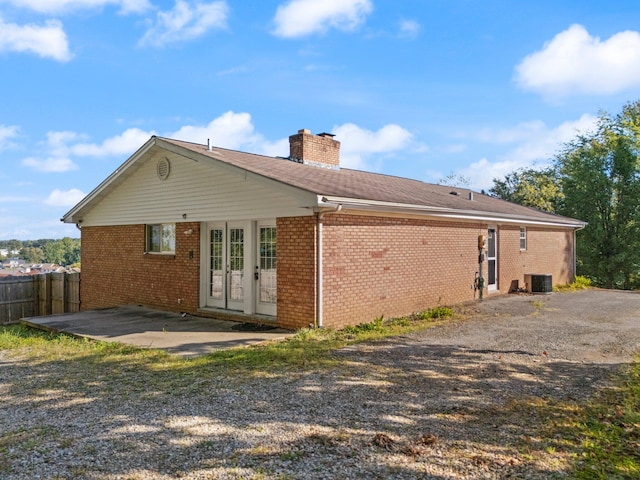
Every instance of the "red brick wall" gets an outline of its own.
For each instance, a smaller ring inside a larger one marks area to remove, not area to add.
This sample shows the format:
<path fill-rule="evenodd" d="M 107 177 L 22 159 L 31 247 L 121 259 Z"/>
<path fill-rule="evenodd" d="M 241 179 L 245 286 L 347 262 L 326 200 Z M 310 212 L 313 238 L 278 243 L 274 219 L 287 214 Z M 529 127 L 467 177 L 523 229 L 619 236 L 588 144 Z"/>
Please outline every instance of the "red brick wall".
<path fill-rule="evenodd" d="M 324 325 L 338 328 L 348 324 L 368 322 L 383 314 L 386 318 L 407 314 L 438 305 L 447 305 L 474 299 L 472 286 L 478 266 L 477 236 L 486 233 L 486 225 L 366 216 L 329 215 L 324 218 Z"/>
<path fill-rule="evenodd" d="M 527 241 L 527 250 L 520 251 L 520 233 L 519 226 L 501 226 L 498 232 L 498 239 L 499 289 L 501 293 L 507 293 L 513 281 L 517 280 L 520 287 L 524 287 L 524 275 L 533 273 L 538 274 L 551 274 L 554 285 L 570 283 L 574 279 L 573 262 L 573 231 L 548 229 L 537 227 L 526 227 Z"/>
<path fill-rule="evenodd" d="M 478 268 L 477 236 L 486 234 L 488 225 L 423 220 L 337 214 L 324 216 L 324 307 L 323 316 L 324 326 L 338 328 L 348 324 L 368 322 L 383 314 L 386 318 L 403 315 L 438 305 L 449 305 L 474 299 L 472 284 Z M 187 222 L 176 224 L 176 255 L 145 255 L 145 225 L 102 227 L 83 227 L 82 232 L 82 273 L 81 292 L 82 310 L 128 304 L 140 304 L 162 309 L 198 314 L 200 271 L 200 224 Z M 278 294 L 277 313 L 278 325 L 288 328 L 302 328 L 314 323 L 316 316 L 315 264 L 316 248 L 316 217 L 277 218 Z M 498 285 L 500 293 L 507 293 L 512 280 L 518 280 L 523 286 L 525 273 L 551 273 L 555 284 L 572 281 L 573 233 L 569 231 L 527 227 L 527 251 L 519 250 L 519 227 L 498 227 Z"/>
<path fill-rule="evenodd" d="M 199 271 L 200 253 L 199 246 L 200 230 L 199 223 L 189 223 L 185 222 L 176 224 L 176 255 L 163 255 L 145 254 L 145 225 L 97 227 L 83 227 L 82 232 L 82 259 L 81 306 L 82 310 L 108 307 L 127 304 L 139 304 L 172 311 L 196 313 L 199 300 Z"/>
<path fill-rule="evenodd" d="M 316 243 L 315 236 L 316 220 L 316 216 L 277 218 L 277 316 L 279 325 L 286 328 L 300 328 L 307 327 L 315 322 L 315 301 L 316 295 L 315 284 L 316 268 L 315 270 Z"/>

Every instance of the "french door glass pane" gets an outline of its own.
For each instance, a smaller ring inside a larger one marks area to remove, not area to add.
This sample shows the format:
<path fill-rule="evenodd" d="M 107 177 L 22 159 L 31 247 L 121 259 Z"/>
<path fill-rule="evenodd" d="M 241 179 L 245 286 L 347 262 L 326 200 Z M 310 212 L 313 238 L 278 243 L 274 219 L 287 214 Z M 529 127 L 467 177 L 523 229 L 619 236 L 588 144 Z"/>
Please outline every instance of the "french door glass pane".
<path fill-rule="evenodd" d="M 260 227 L 260 251 L 259 294 L 260 302 L 267 303 L 271 303 L 275 304 L 277 300 L 276 250 L 276 227 Z"/>
<path fill-rule="evenodd" d="M 223 229 L 215 229 L 210 232 L 211 237 L 210 254 L 210 296 L 217 299 L 221 299 L 223 295 L 223 277 L 224 273 L 223 250 Z"/>
<path fill-rule="evenodd" d="M 243 284 L 244 266 L 244 229 L 240 228 L 231 228 L 229 231 L 229 254 L 230 276 L 230 285 L 229 300 L 242 301 L 244 298 Z"/>
<path fill-rule="evenodd" d="M 495 285 L 496 283 L 496 261 L 494 260 L 489 260 L 488 263 L 488 285 Z"/>
<path fill-rule="evenodd" d="M 487 257 L 488 263 L 488 287 L 496 287 L 496 276 L 497 272 L 496 267 L 497 239 L 496 230 L 491 228 L 488 231 L 488 243 L 487 247 L 488 253 Z"/>
<path fill-rule="evenodd" d="M 495 230 L 488 230 L 488 257 L 495 257 L 496 255 L 496 245 Z"/>

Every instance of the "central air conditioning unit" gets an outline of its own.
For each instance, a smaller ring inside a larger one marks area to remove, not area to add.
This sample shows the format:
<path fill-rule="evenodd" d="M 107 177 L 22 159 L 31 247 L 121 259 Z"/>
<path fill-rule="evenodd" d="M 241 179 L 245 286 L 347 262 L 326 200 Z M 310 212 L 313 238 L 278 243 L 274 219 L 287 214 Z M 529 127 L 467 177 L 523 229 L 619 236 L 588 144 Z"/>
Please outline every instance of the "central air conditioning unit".
<path fill-rule="evenodd" d="M 525 274 L 524 278 L 527 289 L 530 293 L 535 294 L 552 294 L 552 274 Z"/>

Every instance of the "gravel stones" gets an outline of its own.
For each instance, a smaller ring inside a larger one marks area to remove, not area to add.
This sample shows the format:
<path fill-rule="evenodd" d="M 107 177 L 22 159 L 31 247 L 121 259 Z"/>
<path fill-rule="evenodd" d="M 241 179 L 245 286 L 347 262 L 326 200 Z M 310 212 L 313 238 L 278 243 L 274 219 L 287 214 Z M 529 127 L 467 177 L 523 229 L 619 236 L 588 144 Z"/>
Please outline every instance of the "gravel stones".
<path fill-rule="evenodd" d="M 632 359 L 640 344 L 640 296 L 632 293 L 592 290 L 539 297 L 522 295 L 494 298 L 460 308 L 465 317 L 425 331 L 372 344 L 353 345 L 335 353 L 340 362 L 333 370 L 268 371 L 254 375 L 212 371 L 201 365 L 178 375 L 147 367 L 92 364 L 91 359 L 46 361 L 0 353 L 0 477 L 7 480 L 38 479 L 207 479 L 354 478 L 439 479 L 566 478 L 567 453 L 545 450 L 538 427 L 544 422 L 539 405 L 549 401 L 583 401 L 608 383 L 611 375 Z"/>

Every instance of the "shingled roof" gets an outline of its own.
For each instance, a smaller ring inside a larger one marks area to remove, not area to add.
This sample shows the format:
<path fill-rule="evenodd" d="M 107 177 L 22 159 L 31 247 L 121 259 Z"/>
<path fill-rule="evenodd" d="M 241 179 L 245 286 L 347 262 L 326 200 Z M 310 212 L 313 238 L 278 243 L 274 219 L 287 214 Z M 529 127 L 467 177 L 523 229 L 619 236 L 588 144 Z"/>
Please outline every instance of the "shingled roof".
<path fill-rule="evenodd" d="M 157 137 L 159 141 L 196 153 L 293 187 L 315 194 L 328 203 L 339 203 L 362 208 L 385 210 L 391 208 L 419 213 L 447 213 L 450 217 L 471 218 L 489 218 L 544 224 L 581 228 L 586 224 L 578 220 L 536 210 L 463 188 L 432 184 L 412 179 L 343 168 L 338 169 L 320 168 L 295 162 L 287 158 L 265 156 L 198 144 L 167 138 Z"/>

